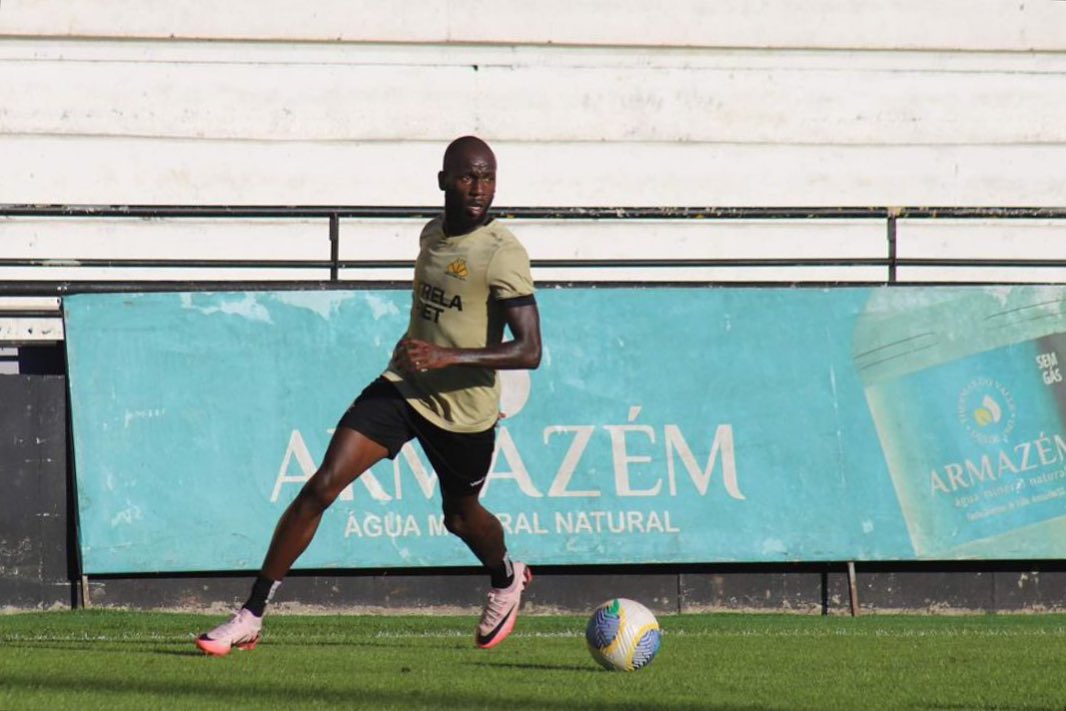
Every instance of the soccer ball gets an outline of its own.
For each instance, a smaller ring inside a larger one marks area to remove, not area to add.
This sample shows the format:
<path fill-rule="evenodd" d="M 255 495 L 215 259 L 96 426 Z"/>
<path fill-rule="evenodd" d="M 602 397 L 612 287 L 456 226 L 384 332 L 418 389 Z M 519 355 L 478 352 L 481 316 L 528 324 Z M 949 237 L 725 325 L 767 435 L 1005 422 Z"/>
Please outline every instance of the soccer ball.
<path fill-rule="evenodd" d="M 643 605 L 630 599 L 614 598 L 600 605 L 592 614 L 587 624 L 585 636 L 591 656 L 605 668 L 612 671 L 633 671 L 648 665 L 655 657 L 660 648 L 661 631 L 655 616 Z"/>

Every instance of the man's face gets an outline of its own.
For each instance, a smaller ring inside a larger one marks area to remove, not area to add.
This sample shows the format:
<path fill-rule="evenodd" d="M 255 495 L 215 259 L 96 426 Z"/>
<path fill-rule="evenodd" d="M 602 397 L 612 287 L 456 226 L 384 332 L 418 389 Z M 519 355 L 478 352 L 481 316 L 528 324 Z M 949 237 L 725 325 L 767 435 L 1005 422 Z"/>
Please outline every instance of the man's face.
<path fill-rule="evenodd" d="M 484 223 L 487 219 L 489 209 L 494 199 L 496 180 L 496 161 L 490 150 L 474 147 L 458 151 L 448 161 L 439 175 L 439 185 L 445 193 L 445 209 L 449 228 L 454 231 L 468 231 Z"/>

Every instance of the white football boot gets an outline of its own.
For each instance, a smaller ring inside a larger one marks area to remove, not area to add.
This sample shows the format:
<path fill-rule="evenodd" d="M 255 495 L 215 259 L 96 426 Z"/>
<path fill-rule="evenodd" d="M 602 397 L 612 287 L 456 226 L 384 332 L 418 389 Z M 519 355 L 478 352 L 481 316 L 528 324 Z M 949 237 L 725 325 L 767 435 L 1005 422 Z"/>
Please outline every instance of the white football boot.
<path fill-rule="evenodd" d="M 489 649 L 501 643 L 511 632 L 514 628 L 520 606 L 522 593 L 532 580 L 532 572 L 526 564 L 519 562 L 513 562 L 514 578 L 512 584 L 506 588 L 491 588 L 487 595 L 487 600 L 476 630 L 476 643 L 480 648 Z"/>
<path fill-rule="evenodd" d="M 196 641 L 197 647 L 206 654 L 213 656 L 226 656 L 234 646 L 241 650 L 253 650 L 261 639 L 262 618 L 254 616 L 248 609 L 243 608 L 230 619 L 208 632 L 199 636 Z"/>

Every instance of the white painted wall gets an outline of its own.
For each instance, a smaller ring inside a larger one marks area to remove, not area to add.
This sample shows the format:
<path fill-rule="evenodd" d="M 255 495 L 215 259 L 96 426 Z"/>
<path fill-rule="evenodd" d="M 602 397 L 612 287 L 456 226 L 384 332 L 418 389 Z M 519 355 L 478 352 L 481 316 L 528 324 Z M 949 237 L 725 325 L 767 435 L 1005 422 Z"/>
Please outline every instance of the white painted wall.
<path fill-rule="evenodd" d="M 6 0 L 0 6 L 0 181 L 4 202 L 96 203 L 434 204 L 438 199 L 433 178 L 442 147 L 451 137 L 473 131 L 494 142 L 501 159 L 500 203 L 516 205 L 807 205 L 916 204 L 1058 205 L 1066 168 L 1066 2 L 891 0 L 857 3 L 838 0 L 679 0 L 657 5 L 633 0 L 413 2 L 391 4 L 335 0 L 302 3 L 270 1 Z"/>
<path fill-rule="evenodd" d="M 500 161 L 499 205 L 820 206 L 883 205 L 1066 206 L 1066 1 L 1000 0 L 758 0 L 639 2 L 635 0 L 478 0 L 392 3 L 340 0 L 294 3 L 275 0 L 1 0 L 0 22 L 0 203 L 437 205 L 435 172 L 448 139 L 474 132 L 493 143 Z M 884 253 L 883 225 L 738 225 L 708 222 L 697 224 L 540 223 L 515 226 L 536 258 L 562 253 L 582 257 L 747 255 L 824 256 Z M 0 221 L 0 256 L 146 256 L 210 259 L 234 245 L 281 260 L 324 248 L 318 226 L 223 221 L 215 224 L 67 221 L 62 226 L 15 219 Z M 393 260 L 412 256 L 417 224 L 344 221 L 341 254 Z M 678 270 L 676 279 L 881 279 L 884 270 Z M 1059 224 L 1004 224 L 983 232 L 1006 255 L 1062 240 Z M 921 243 L 945 241 L 964 253 L 981 248 L 968 228 L 924 221 L 913 228 Z M 0 278 L 128 278 L 134 273 L 49 270 L 0 270 Z M 644 272 L 545 272 L 539 278 L 639 279 Z M 405 270 L 346 271 L 346 277 L 405 278 Z M 246 278 L 244 273 L 209 270 L 212 278 Z M 1031 279 L 1033 273 L 1013 270 L 995 278 Z M 901 225 L 901 251 L 913 231 Z M 166 278 L 202 275 L 178 270 Z"/>
<path fill-rule="evenodd" d="M 1062 50 L 1062 8 L 1052 1 L 942 0 L 672 0 L 659 4 L 630 0 L 539 0 L 535 3 L 512 0 L 410 0 L 386 5 L 372 0 L 317 0 L 307 3 L 254 0 L 228 0 L 222 4 L 206 0 L 3 0 L 0 32 L 22 36 L 48 35 L 90 37 L 210 38 L 370 42 L 526 44 L 637 46 L 794 47 L 911 49 Z"/>

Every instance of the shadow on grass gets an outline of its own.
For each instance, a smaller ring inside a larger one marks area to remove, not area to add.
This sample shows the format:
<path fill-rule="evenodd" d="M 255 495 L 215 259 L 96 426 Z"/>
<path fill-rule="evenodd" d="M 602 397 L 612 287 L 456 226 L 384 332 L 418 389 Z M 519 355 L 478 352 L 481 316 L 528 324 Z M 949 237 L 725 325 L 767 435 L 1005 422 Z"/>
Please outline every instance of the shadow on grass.
<path fill-rule="evenodd" d="M 188 649 L 159 648 L 151 650 L 145 650 L 157 655 L 179 657 L 201 657 L 210 656 L 204 654 L 201 650 L 190 645 Z"/>
<path fill-rule="evenodd" d="M 283 640 L 275 640 L 265 634 L 263 644 L 271 644 L 275 646 L 319 648 L 328 647 L 349 647 L 358 646 L 362 648 L 409 649 L 416 648 L 410 640 L 382 638 L 341 640 L 331 639 L 318 640 L 313 637 L 295 639 L 290 637 Z M 417 649 L 471 649 L 475 647 L 473 635 L 468 638 L 451 638 L 439 640 L 430 640 L 418 639 L 417 644 Z"/>
<path fill-rule="evenodd" d="M 985 705 L 981 707 L 992 711 L 1066 711 L 1066 703 L 1062 703 L 1051 705 L 1041 705 L 1023 704 L 1019 705 L 1011 704 L 1007 705 L 1003 704 Z M 948 711 L 970 711 L 974 708 L 973 704 L 932 703 L 927 708 L 935 710 Z"/>
<path fill-rule="evenodd" d="M 191 643 L 187 645 L 181 643 L 181 648 L 175 644 L 165 646 L 141 644 L 135 650 L 128 647 L 103 647 L 97 646 L 89 647 L 83 644 L 77 644 L 69 643 L 45 643 L 23 644 L 18 646 L 27 649 L 57 651 L 90 652 L 97 655 L 112 653 L 126 655 L 159 655 L 175 657 L 198 657 L 207 656 Z"/>
<path fill-rule="evenodd" d="M 5 650 L 19 649 L 36 650 L 111 652 L 128 653 L 148 653 L 168 651 L 164 645 L 178 647 L 187 645 L 194 652 L 195 637 L 190 635 L 186 638 L 144 639 L 84 639 L 66 639 L 62 640 L 30 639 L 5 640 L 0 643 Z M 309 650 L 334 647 L 349 648 L 357 646 L 364 649 L 413 649 L 410 641 L 385 639 L 377 640 L 319 640 L 309 637 L 297 639 L 288 638 L 283 640 L 264 638 L 263 647 L 294 649 L 305 648 Z M 474 649 L 472 637 L 469 641 L 457 639 L 428 642 L 419 641 L 418 649 L 457 650 Z"/>
<path fill-rule="evenodd" d="M 157 655 L 176 657 L 202 657 L 207 656 L 194 645 L 194 638 L 164 642 L 146 641 L 101 642 L 95 641 L 50 641 L 24 640 L 6 645 L 7 649 L 41 650 L 71 652 L 90 652 L 94 654 Z M 465 665 L 492 668 L 551 671 L 600 671 L 600 668 L 591 663 L 587 665 L 508 662 L 484 660 L 459 662 Z M 355 643 L 330 642 L 326 643 L 309 643 L 277 642 L 273 644 L 265 641 L 263 647 L 290 652 L 302 650 L 311 653 L 320 652 L 328 646 L 354 648 Z M 468 644 L 431 645 L 437 649 L 477 653 L 472 642 Z M 358 645 L 365 649 L 373 647 L 412 649 L 411 644 Z M 427 646 L 423 644 L 416 649 L 423 650 Z M 244 653 L 236 649 L 233 653 L 238 655 Z"/>
<path fill-rule="evenodd" d="M 139 654 L 143 653 L 148 654 L 169 651 L 168 647 L 176 647 L 184 644 L 184 641 L 163 642 L 156 640 L 113 642 L 114 641 L 78 640 L 52 641 L 44 640 L 21 640 L 16 642 L 8 642 L 3 645 L 4 651 L 22 649 L 31 650 L 68 651 L 77 652 Z M 192 639 L 188 644 L 192 646 Z"/>
<path fill-rule="evenodd" d="M 524 670 L 557 671 L 593 672 L 606 671 L 593 664 L 584 665 L 576 664 L 555 664 L 533 663 L 509 662 L 477 661 L 467 662 L 464 665 L 490 668 L 504 668 Z"/>
<path fill-rule="evenodd" d="M 420 688 L 368 689 L 355 686 L 348 689 L 324 689 L 301 684 L 273 683 L 206 683 L 201 679 L 186 682 L 122 678 L 77 677 L 57 678 L 53 669 L 52 673 L 31 674 L 18 672 L 4 675 L 0 688 L 10 700 L 19 703 L 19 693 L 38 702 L 48 702 L 40 695 L 52 693 L 90 693 L 107 699 L 110 705 L 120 707 L 126 696 L 133 703 L 134 697 L 149 696 L 156 700 L 152 706 L 185 708 L 197 704 L 253 703 L 265 708 L 281 708 L 292 705 L 321 705 L 346 709 L 395 707 L 407 709 L 475 709 L 505 707 L 522 711 L 540 711 L 546 708 L 565 711 L 785 711 L 778 707 L 751 705 L 716 705 L 712 703 L 674 702 L 661 698 L 637 701 L 631 699 L 578 701 L 555 698 L 519 698 L 512 693 L 480 694 L 473 692 L 442 692 L 436 689 Z"/>

